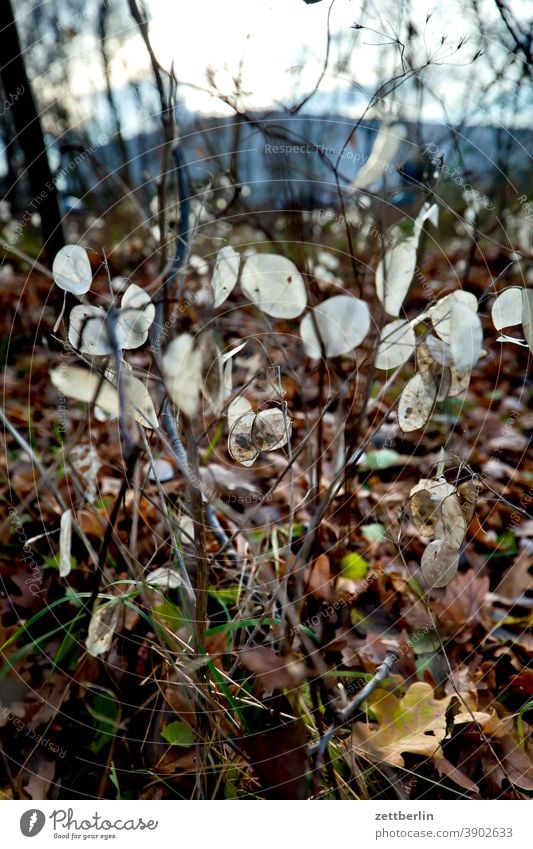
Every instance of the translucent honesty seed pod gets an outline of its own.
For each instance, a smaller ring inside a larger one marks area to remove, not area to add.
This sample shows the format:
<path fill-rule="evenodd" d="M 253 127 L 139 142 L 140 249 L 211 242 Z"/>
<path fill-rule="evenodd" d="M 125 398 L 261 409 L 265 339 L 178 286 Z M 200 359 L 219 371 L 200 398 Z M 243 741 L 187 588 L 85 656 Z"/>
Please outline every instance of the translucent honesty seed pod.
<path fill-rule="evenodd" d="M 518 287 L 510 287 L 502 292 L 494 301 L 492 306 L 491 315 L 494 326 L 497 330 L 517 325 L 522 322 L 523 309 L 522 296 L 522 289 Z"/>
<path fill-rule="evenodd" d="M 464 307 L 461 303 L 454 301 L 451 306 L 450 335 L 450 347 L 455 367 L 460 371 L 471 370 L 477 362 L 482 353 L 483 343 L 483 333 L 481 321 L 476 312 Z"/>
<path fill-rule="evenodd" d="M 425 204 L 422 208 L 414 223 L 414 234 L 386 250 L 382 259 L 378 265 L 375 277 L 376 293 L 385 310 L 389 315 L 398 316 L 403 305 L 416 269 L 416 259 L 419 240 L 425 221 L 430 220 L 435 226 L 438 222 L 438 207 Z"/>
<path fill-rule="evenodd" d="M 125 411 L 132 419 L 145 427 L 157 429 L 159 425 L 153 402 L 147 388 L 144 383 L 133 375 L 131 366 L 123 360 L 121 366 L 122 388 Z M 105 371 L 106 378 L 116 387 L 118 386 L 117 374 L 112 368 Z"/>
<path fill-rule="evenodd" d="M 434 480 L 430 479 L 422 479 L 410 490 L 409 501 L 409 507 L 413 522 L 419 533 L 429 539 L 435 538 L 435 528 L 439 520 L 439 509 L 444 499 L 455 492 L 454 487 L 443 479 Z"/>
<path fill-rule="evenodd" d="M 110 356 L 113 352 L 105 326 L 105 312 L 101 307 L 86 305 L 74 306 L 70 313 L 69 319 L 68 340 L 71 346 L 75 349 L 92 356 Z"/>
<path fill-rule="evenodd" d="M 300 328 L 300 333 L 307 355 L 312 358 L 319 358 L 323 350 L 326 357 L 335 357 L 352 350 L 360 344 L 366 336 L 370 328 L 370 314 L 367 304 L 361 300 L 352 296 L 341 295 L 330 298 L 315 308 L 303 318 Z"/>
<path fill-rule="evenodd" d="M 244 342 L 221 355 L 223 371 L 222 382 L 222 397 L 224 402 L 231 396 L 233 387 L 232 371 L 233 363 L 233 358 L 248 344 Z"/>
<path fill-rule="evenodd" d="M 224 372 L 223 359 L 217 345 L 214 340 L 214 336 L 211 331 L 207 331 L 200 334 L 199 341 L 199 348 L 201 352 L 203 366 L 202 369 L 202 394 L 207 404 L 208 410 L 216 415 L 221 413 L 224 402 Z"/>
<path fill-rule="evenodd" d="M 467 527 L 473 519 L 477 500 L 477 487 L 473 481 L 465 481 L 464 483 L 460 484 L 457 490 L 457 493 Z"/>
<path fill-rule="evenodd" d="M 401 124 L 391 125 L 385 121 L 380 128 L 373 145 L 370 155 L 367 160 L 358 171 L 351 186 L 353 190 L 366 188 L 382 177 L 395 157 L 402 140 L 407 136 L 407 128 Z"/>
<path fill-rule="evenodd" d="M 241 288 L 244 295 L 266 314 L 276 318 L 294 318 L 300 315 L 307 305 L 307 294 L 304 279 L 293 262 L 287 258 L 273 254 L 257 254 L 248 258 L 243 269 L 241 279 Z"/>
<path fill-rule="evenodd" d="M 450 346 L 432 334 L 427 334 L 419 343 L 417 347 L 417 366 L 424 379 L 434 381 L 438 388 L 437 400 L 441 401 L 448 397 L 454 397 L 460 394 L 468 388 L 470 382 L 471 370 L 459 371 L 453 364 L 453 359 Z"/>
<path fill-rule="evenodd" d="M 144 344 L 147 340 L 149 329 L 155 318 L 155 308 L 148 293 L 135 284 L 130 284 L 124 293 L 118 313 L 116 331 L 118 344 L 121 349 L 134 349 Z"/>
<path fill-rule="evenodd" d="M 398 316 L 412 281 L 416 266 L 417 244 L 416 239 L 409 238 L 386 251 L 376 270 L 375 281 L 377 295 L 387 313 L 393 316 Z"/>
<path fill-rule="evenodd" d="M 70 574 L 71 568 L 71 552 L 72 530 L 72 513 L 69 508 L 62 513 L 60 524 L 59 568 L 59 573 L 60 577 L 66 577 Z"/>
<path fill-rule="evenodd" d="M 476 297 L 471 293 L 460 290 L 453 292 L 441 299 L 428 310 L 435 332 L 440 339 L 449 346 L 454 366 L 461 372 L 471 371 L 482 353 L 483 335 L 481 320 L 477 314 L 478 303 Z"/>
<path fill-rule="evenodd" d="M 120 409 L 119 398 L 116 383 L 116 374 L 112 369 L 106 372 L 104 378 L 98 372 L 75 366 L 63 365 L 49 372 L 53 384 L 64 396 L 88 403 L 93 403 L 113 417 L 118 417 Z M 127 363 L 122 363 L 123 375 L 122 387 L 124 398 L 125 412 L 136 421 L 146 427 L 155 428 L 159 427 L 157 417 L 153 403 L 146 386 L 137 378 L 132 375 L 131 370 Z"/>
<path fill-rule="evenodd" d="M 228 437 L 228 450 L 231 457 L 242 465 L 246 466 L 250 466 L 254 463 L 260 453 L 255 446 L 252 434 L 252 430 L 256 415 L 254 412 L 248 412 L 235 419 L 232 423 Z"/>
<path fill-rule="evenodd" d="M 211 283 L 214 295 L 214 307 L 217 308 L 225 302 L 233 290 L 236 284 L 239 270 L 240 258 L 232 246 L 228 245 L 220 250 L 217 255 Z"/>
<path fill-rule="evenodd" d="M 255 446 L 259 452 L 273 450 L 283 447 L 289 441 L 292 430 L 292 423 L 289 417 L 279 408 L 265 410 L 258 413 L 252 426 L 252 439 Z"/>
<path fill-rule="evenodd" d="M 531 351 L 533 352 L 533 289 L 522 289 L 522 325 L 525 338 Z"/>
<path fill-rule="evenodd" d="M 284 446 L 290 438 L 292 430 L 292 423 L 289 416 L 282 410 L 278 408 L 273 408 L 257 413 L 247 412 L 235 418 L 235 408 L 228 416 L 230 427 L 228 439 L 228 450 L 233 459 L 243 465 L 248 466 L 252 465 L 261 452 L 275 450 Z M 245 404 L 240 404 L 242 409 Z"/>
<path fill-rule="evenodd" d="M 382 329 L 375 362 L 376 368 L 387 370 L 399 367 L 409 359 L 415 349 L 416 337 L 413 329 L 408 321 L 400 319 L 388 323 Z"/>
<path fill-rule="evenodd" d="M 237 396 L 229 405 L 227 411 L 228 427 L 230 430 L 235 422 L 244 414 L 252 411 L 252 405 L 246 397 L 242 396 Z"/>
<path fill-rule="evenodd" d="M 457 489 L 442 477 L 433 480 L 423 479 L 410 491 L 409 505 L 413 522 L 419 533 L 431 541 L 425 549 L 421 562 L 421 570 L 425 585 L 429 588 L 437 588 L 445 586 L 452 580 L 458 570 L 459 554 L 465 538 L 467 527 L 472 518 L 475 507 L 476 490 L 472 482 L 467 482 Z"/>
<path fill-rule="evenodd" d="M 440 506 L 440 515 L 436 527 L 436 535 L 444 540 L 449 547 L 455 550 L 459 550 L 463 544 L 466 534 L 467 525 L 458 495 L 455 491 L 444 498 Z"/>
<path fill-rule="evenodd" d="M 158 567 L 145 576 L 144 581 L 149 585 L 163 588 L 167 590 L 175 589 L 183 585 L 183 582 L 179 574 L 173 569 L 169 567 Z"/>
<path fill-rule="evenodd" d="M 452 581 L 458 571 L 459 561 L 459 552 L 449 547 L 442 538 L 429 543 L 423 554 L 421 562 L 421 571 L 424 582 L 427 589 L 434 589 L 446 586 Z"/>
<path fill-rule="evenodd" d="M 424 344 L 435 363 L 442 367 L 452 367 L 454 363 L 452 353 L 450 347 L 444 342 L 429 332 L 424 338 L 422 344 Z"/>
<path fill-rule="evenodd" d="M 92 283 L 92 272 L 90 262 L 86 250 L 79 245 L 67 245 L 60 249 L 53 260 L 52 272 L 54 281 L 59 288 L 75 295 L 82 295 L 88 292 Z"/>
<path fill-rule="evenodd" d="M 450 345 L 452 312 L 452 304 L 455 303 L 466 308 L 472 312 L 476 313 L 478 306 L 476 297 L 471 293 L 461 290 L 457 290 L 445 296 L 437 301 L 437 303 L 430 307 L 429 312 L 434 329 L 438 337 Z"/>
<path fill-rule="evenodd" d="M 120 309 L 116 310 L 114 322 L 114 329 L 116 345 L 120 350 L 134 349 L 144 344 L 147 340 L 149 329 L 155 317 L 155 308 L 148 294 L 135 284 L 130 284 L 123 295 Z M 108 356 L 114 353 L 108 331 L 106 312 L 101 306 L 79 305 L 72 309 L 69 318 L 68 338 L 71 345 L 82 352 L 94 356 Z"/>
<path fill-rule="evenodd" d="M 449 370 L 450 374 L 450 387 L 448 393 L 448 397 L 455 397 L 468 389 L 470 383 L 471 371 L 468 370 L 461 372 L 452 366 Z"/>
<path fill-rule="evenodd" d="M 429 338 L 427 337 L 417 345 L 417 350 L 416 359 L 419 372 L 430 389 L 434 386 L 436 387 L 436 400 L 440 402 L 444 400 L 448 395 L 451 384 L 451 378 L 450 369 L 441 365 L 437 362 L 432 354 L 428 345 Z"/>
<path fill-rule="evenodd" d="M 410 432 L 423 427 L 430 417 L 437 395 L 437 388 L 435 383 L 427 383 L 419 372 L 410 379 L 404 388 L 400 397 L 398 413 L 399 426 L 403 432 Z"/>
<path fill-rule="evenodd" d="M 195 340 L 189 333 L 183 333 L 170 343 L 164 354 L 162 361 L 163 378 L 170 397 L 181 412 L 192 418 L 198 410 L 200 393 L 202 385 L 202 351 L 195 346 Z"/>
<path fill-rule="evenodd" d="M 89 625 L 86 641 L 86 647 L 89 654 L 96 657 L 107 652 L 111 646 L 116 627 L 117 627 L 120 613 L 120 603 L 117 601 L 105 601 L 94 608 Z"/>

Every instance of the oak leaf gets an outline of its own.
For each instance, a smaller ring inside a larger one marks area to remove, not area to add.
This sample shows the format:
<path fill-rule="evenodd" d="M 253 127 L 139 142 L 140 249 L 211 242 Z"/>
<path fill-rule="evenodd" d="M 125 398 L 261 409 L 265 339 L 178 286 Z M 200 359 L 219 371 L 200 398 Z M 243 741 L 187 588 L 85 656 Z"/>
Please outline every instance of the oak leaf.
<path fill-rule="evenodd" d="M 358 722 L 352 740 L 352 745 L 361 752 L 375 759 L 376 755 L 391 765 L 404 767 L 403 753 L 407 753 L 430 757 L 442 758 L 441 744 L 447 733 L 447 722 L 446 715 L 452 695 L 441 699 L 435 699 L 432 687 L 425 682 L 417 682 L 410 686 L 401 700 L 393 694 L 380 689 L 375 690 L 368 701 L 378 723 L 378 728 L 372 731 L 366 723 Z"/>

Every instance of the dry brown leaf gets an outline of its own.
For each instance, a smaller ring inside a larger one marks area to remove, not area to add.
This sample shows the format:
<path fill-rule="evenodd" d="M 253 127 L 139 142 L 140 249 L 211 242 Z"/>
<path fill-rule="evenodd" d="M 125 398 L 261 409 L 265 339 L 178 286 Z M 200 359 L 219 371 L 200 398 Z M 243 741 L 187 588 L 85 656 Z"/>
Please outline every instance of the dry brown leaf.
<path fill-rule="evenodd" d="M 480 791 L 478 786 L 460 770 L 445 758 L 439 758 L 434 762 L 439 773 L 451 779 L 457 785 L 470 792 L 479 793 Z"/>
<path fill-rule="evenodd" d="M 348 667 L 363 667 L 366 672 L 374 674 L 378 666 L 382 664 L 391 648 L 391 641 L 384 641 L 380 635 L 370 633 L 364 639 L 358 638 L 352 629 L 346 631 L 339 629 L 336 633 L 339 637 L 328 646 L 328 649 L 340 649 L 343 664 Z M 399 656 L 393 667 L 393 674 L 400 675 L 405 679 L 416 673 L 416 669 L 413 648 L 405 632 L 403 632 L 393 646 L 399 650 Z"/>
<path fill-rule="evenodd" d="M 444 598 L 435 603 L 439 611 L 439 621 L 449 627 L 457 628 L 466 625 L 482 624 L 486 627 L 490 627 L 487 614 L 486 599 L 489 588 L 489 580 L 488 576 L 479 577 L 471 570 L 465 573 L 458 573 L 452 582 L 447 586 Z"/>
<path fill-rule="evenodd" d="M 438 758 L 442 757 L 441 743 L 446 735 L 446 714 L 451 698 L 435 699 L 432 686 L 422 681 L 411 685 L 401 700 L 391 693 L 378 689 L 369 697 L 369 703 L 378 723 L 378 728 L 373 730 L 365 723 L 357 722 L 357 733 L 352 736 L 352 746 L 372 760 L 377 753 L 384 761 L 394 766 L 404 767 L 403 753 L 411 753 L 429 758 L 433 757 Z"/>
<path fill-rule="evenodd" d="M 533 791 L 533 765 L 530 757 L 520 746 L 515 738 L 511 734 L 502 738 L 501 742 L 503 753 L 502 759 L 506 769 L 509 780 L 515 785 L 524 790 Z"/>
<path fill-rule="evenodd" d="M 266 646 L 258 646 L 241 651 L 239 656 L 241 664 L 249 671 L 255 674 L 267 690 L 282 689 L 286 687 L 293 688 L 303 682 L 306 676 L 306 668 L 304 663 L 291 656 L 283 657 L 278 656 L 272 649 Z"/>
<path fill-rule="evenodd" d="M 328 602 L 331 601 L 333 593 L 331 581 L 331 575 L 329 557 L 325 554 L 321 554 L 305 571 L 304 576 L 305 578 L 307 591 L 311 593 L 314 597 Z"/>
<path fill-rule="evenodd" d="M 516 675 L 511 676 L 508 687 L 511 692 L 516 693 L 529 699 L 533 696 L 533 669 L 525 669 Z"/>
<path fill-rule="evenodd" d="M 175 713 L 181 719 L 194 729 L 197 729 L 197 723 L 198 713 L 195 707 L 194 701 L 191 697 L 186 688 L 175 685 L 169 685 L 165 691 L 165 698 L 168 704 Z"/>
<path fill-rule="evenodd" d="M 305 726 L 300 719 L 284 724 L 277 722 L 274 727 L 263 728 L 260 732 L 242 739 L 241 743 L 261 783 L 261 792 L 267 799 L 297 800 L 304 798 L 307 774 L 309 769 L 308 751 Z"/>
<path fill-rule="evenodd" d="M 500 596 L 513 600 L 519 597 L 527 591 L 533 589 L 533 578 L 530 571 L 533 564 L 533 558 L 525 547 L 516 556 L 512 564 L 507 570 L 503 578 L 494 590 Z"/>

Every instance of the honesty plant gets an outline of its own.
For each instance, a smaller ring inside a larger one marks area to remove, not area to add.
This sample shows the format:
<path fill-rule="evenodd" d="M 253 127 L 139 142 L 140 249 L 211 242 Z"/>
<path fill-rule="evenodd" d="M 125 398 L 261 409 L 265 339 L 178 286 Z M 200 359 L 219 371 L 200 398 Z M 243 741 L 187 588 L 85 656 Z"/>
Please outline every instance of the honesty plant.
<path fill-rule="evenodd" d="M 437 300 L 424 312 L 412 318 L 400 314 L 416 268 L 417 247 L 425 221 L 438 224 L 437 207 L 425 204 L 417 218 L 411 235 L 385 249 L 375 273 L 376 293 L 387 316 L 379 334 L 374 363 L 378 370 L 400 369 L 413 356 L 416 371 L 400 392 L 397 422 L 404 433 L 424 428 L 436 404 L 467 390 L 472 371 L 483 351 L 483 335 L 476 296 L 466 291 L 454 291 Z M 230 244 L 217 253 L 211 280 L 213 309 L 222 307 L 239 282 L 242 295 L 265 315 L 288 322 L 302 316 L 299 329 L 304 354 L 313 359 L 349 355 L 368 337 L 373 319 L 367 302 L 344 291 L 310 307 L 305 279 L 290 259 L 270 253 L 256 253 L 243 262 Z M 198 415 L 202 397 L 205 411 L 219 418 L 226 407 L 229 456 L 240 465 L 251 466 L 261 453 L 285 448 L 291 440 L 292 420 L 286 405 L 255 404 L 239 390 L 233 391 L 232 359 L 246 344 L 221 353 L 209 326 L 196 333 L 182 331 L 168 344 L 161 361 L 163 382 L 174 407 L 191 421 Z M 51 371 L 52 382 L 64 394 L 81 401 L 92 402 L 112 416 L 120 416 L 122 403 L 125 413 L 143 426 L 158 429 L 159 423 L 149 390 L 136 376 L 123 356 L 145 343 L 156 312 L 148 294 L 135 284 L 127 285 L 119 308 L 105 309 L 85 302 L 73 308 L 69 316 L 68 341 L 82 356 L 94 358 L 99 371 L 63 365 Z M 442 469 L 435 480 L 422 480 L 410 493 L 410 510 L 418 532 L 429 541 L 421 562 L 422 578 L 428 587 L 446 586 L 457 571 L 459 555 L 475 506 L 475 493 L 466 497 L 444 479 Z M 533 338 L 533 292 L 513 287 L 500 294 L 493 303 L 492 316 L 496 329 L 522 324 L 525 338 L 531 346 Z M 54 262 L 54 281 L 63 289 L 85 300 L 92 281 L 89 259 L 83 247 L 69 246 L 58 253 Z M 62 573 L 67 574 L 68 522 L 65 518 Z M 400 143 L 400 132 L 390 144 Z M 117 371 L 117 354 L 120 362 L 120 381 Z"/>

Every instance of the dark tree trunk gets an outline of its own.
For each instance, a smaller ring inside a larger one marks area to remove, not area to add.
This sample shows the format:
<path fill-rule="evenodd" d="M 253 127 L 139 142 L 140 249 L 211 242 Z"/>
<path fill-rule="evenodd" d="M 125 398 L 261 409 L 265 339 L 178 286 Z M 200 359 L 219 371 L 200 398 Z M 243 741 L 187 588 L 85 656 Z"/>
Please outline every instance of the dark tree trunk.
<path fill-rule="evenodd" d="M 19 204 L 17 180 L 17 174 L 18 170 L 17 165 L 16 152 L 13 148 L 12 141 L 16 134 L 12 120 L 8 111 L 2 116 L 2 125 L 0 128 L 0 143 L 5 157 L 7 170 L 2 182 L 3 188 L 3 199 L 9 201 L 13 215 L 19 211 Z M 0 98 L 2 103 L 7 101 L 2 88 Z"/>
<path fill-rule="evenodd" d="M 27 75 L 14 15 L 11 0 L 0 0 L 0 73 L 4 90 L 7 98 L 12 98 L 11 112 L 17 135 L 12 143 L 19 145 L 23 151 L 32 197 L 27 213 L 38 212 L 41 218 L 41 230 L 45 249 L 50 260 L 65 243 L 62 228 L 56 189 L 49 165 L 44 137 L 31 86 Z"/>

